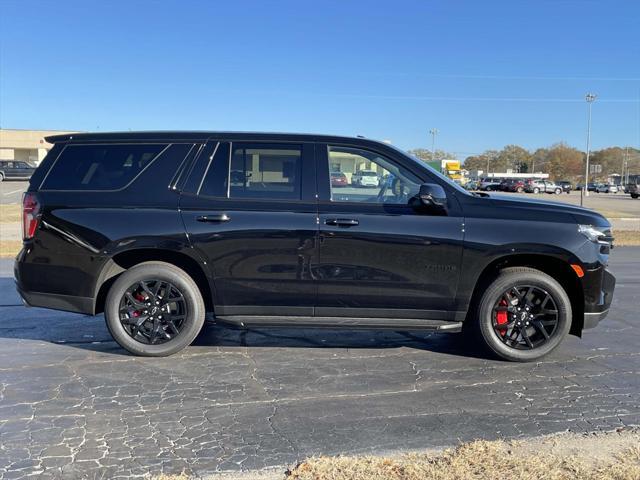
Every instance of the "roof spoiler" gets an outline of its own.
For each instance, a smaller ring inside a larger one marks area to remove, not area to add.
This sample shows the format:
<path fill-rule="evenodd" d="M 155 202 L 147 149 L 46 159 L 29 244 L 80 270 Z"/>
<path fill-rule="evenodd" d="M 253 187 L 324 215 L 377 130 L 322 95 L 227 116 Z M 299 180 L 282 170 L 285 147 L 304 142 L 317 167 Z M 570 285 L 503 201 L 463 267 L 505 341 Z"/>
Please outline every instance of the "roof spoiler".
<path fill-rule="evenodd" d="M 73 135 L 74 134 L 63 134 L 59 135 L 55 135 L 49 136 L 44 137 L 47 142 L 52 144 L 59 143 L 63 143 L 68 141 L 72 139 Z"/>

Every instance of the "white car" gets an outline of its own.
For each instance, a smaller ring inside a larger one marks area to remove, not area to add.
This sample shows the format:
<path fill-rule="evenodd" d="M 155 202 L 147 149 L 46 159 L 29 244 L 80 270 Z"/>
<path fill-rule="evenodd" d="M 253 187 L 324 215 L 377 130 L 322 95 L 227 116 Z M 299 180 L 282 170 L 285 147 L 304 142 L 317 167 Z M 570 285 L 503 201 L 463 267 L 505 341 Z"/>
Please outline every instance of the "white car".
<path fill-rule="evenodd" d="M 596 187 L 596 193 L 618 193 L 618 188 L 616 185 L 608 184 L 598 184 Z"/>
<path fill-rule="evenodd" d="M 351 182 L 353 186 L 364 187 L 378 187 L 379 182 L 379 178 L 377 172 L 370 170 L 361 170 L 352 174 Z"/>

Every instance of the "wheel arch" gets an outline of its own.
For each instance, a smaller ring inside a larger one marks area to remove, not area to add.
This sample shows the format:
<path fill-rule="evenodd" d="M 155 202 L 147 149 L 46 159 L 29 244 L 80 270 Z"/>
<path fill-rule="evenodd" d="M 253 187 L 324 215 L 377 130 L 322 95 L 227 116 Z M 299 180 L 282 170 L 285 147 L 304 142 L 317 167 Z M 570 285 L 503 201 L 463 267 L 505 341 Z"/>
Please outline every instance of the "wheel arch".
<path fill-rule="evenodd" d="M 571 335 L 581 336 L 584 322 L 584 293 L 582 284 L 568 261 L 551 255 L 539 254 L 521 253 L 505 255 L 491 261 L 481 272 L 474 287 L 465 321 L 471 321 L 470 316 L 474 315 L 481 296 L 488 285 L 502 269 L 510 267 L 527 267 L 539 270 L 547 274 L 560 283 L 567 293 L 571 302 L 572 312 Z"/>
<path fill-rule="evenodd" d="M 107 294 L 111 286 L 120 275 L 129 268 L 141 263 L 151 261 L 159 261 L 171 264 L 183 270 L 190 275 L 200 290 L 207 311 L 214 311 L 213 280 L 209 278 L 205 270 L 198 260 L 184 253 L 171 250 L 152 248 L 138 248 L 117 253 L 107 261 L 100 273 L 96 286 L 94 314 L 103 312 Z"/>

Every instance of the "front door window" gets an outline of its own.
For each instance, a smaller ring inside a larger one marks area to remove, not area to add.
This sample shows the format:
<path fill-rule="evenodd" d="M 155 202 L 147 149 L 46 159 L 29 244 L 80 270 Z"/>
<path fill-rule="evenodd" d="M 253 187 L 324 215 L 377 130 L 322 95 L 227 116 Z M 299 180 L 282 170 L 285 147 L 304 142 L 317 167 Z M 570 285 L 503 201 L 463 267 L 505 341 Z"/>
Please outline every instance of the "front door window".
<path fill-rule="evenodd" d="M 385 204 L 408 204 L 410 199 L 418 193 L 421 182 L 415 175 L 399 167 L 386 158 L 376 153 L 362 149 L 348 147 L 328 146 L 328 159 L 330 171 L 334 172 L 338 171 L 343 173 L 346 177 L 346 185 L 336 181 L 330 181 L 331 202 L 339 202 Z"/>

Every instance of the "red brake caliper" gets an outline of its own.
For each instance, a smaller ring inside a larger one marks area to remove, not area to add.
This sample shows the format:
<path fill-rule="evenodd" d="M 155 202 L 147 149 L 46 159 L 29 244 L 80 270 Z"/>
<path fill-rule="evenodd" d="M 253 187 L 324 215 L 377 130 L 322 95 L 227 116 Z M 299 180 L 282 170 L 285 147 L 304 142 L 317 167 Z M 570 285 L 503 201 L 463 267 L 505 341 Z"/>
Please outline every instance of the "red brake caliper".
<path fill-rule="evenodd" d="M 146 301 L 146 298 L 139 293 L 135 293 L 137 294 L 134 294 L 134 298 L 139 301 Z M 132 316 L 135 317 L 139 317 L 141 314 L 139 310 L 136 310 L 132 312 Z"/>
<path fill-rule="evenodd" d="M 496 313 L 496 322 L 499 326 L 500 325 L 508 323 L 508 316 L 507 311 L 499 311 L 497 312 Z M 501 306 L 506 306 L 508 305 L 506 301 L 507 300 L 502 299 L 499 304 Z M 501 336 L 505 336 L 507 332 L 506 330 L 500 330 L 500 334 Z"/>

